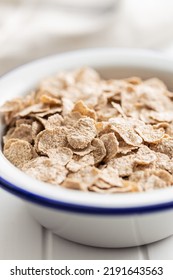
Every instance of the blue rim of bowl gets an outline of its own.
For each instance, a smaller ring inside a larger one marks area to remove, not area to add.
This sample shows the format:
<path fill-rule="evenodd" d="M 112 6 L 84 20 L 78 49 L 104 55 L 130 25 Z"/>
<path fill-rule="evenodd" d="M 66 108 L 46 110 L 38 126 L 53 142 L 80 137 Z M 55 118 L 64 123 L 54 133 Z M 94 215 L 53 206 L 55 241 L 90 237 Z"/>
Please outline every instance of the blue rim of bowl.
<path fill-rule="evenodd" d="M 29 202 L 37 204 L 37 205 L 63 211 L 79 213 L 83 214 L 108 215 L 122 215 L 143 214 L 157 212 L 165 210 L 169 210 L 173 208 L 173 201 L 165 203 L 153 205 L 144 206 L 138 207 L 134 207 L 118 208 L 114 207 L 112 208 L 98 207 L 74 204 L 47 198 L 22 189 L 7 181 L 4 178 L 0 177 L 0 187 L 5 190 Z"/>

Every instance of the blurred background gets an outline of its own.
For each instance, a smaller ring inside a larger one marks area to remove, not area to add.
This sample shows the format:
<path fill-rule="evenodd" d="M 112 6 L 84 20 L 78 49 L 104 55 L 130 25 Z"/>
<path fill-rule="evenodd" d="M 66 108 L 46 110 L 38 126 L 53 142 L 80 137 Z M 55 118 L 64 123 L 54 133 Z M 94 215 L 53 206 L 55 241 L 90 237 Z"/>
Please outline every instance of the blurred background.
<path fill-rule="evenodd" d="M 101 47 L 136 48 L 141 48 L 154 49 L 159 51 L 163 51 L 172 56 L 173 56 L 173 0 L 147 0 L 143 1 L 135 0 L 0 0 L 0 75 L 19 65 L 34 59 L 51 54 L 82 48 Z"/>

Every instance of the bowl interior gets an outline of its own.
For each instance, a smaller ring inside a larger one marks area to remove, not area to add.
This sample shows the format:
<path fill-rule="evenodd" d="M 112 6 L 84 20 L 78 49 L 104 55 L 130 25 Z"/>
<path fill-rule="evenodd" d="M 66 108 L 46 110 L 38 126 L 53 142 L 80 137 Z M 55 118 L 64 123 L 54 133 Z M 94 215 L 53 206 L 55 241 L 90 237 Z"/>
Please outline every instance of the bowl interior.
<path fill-rule="evenodd" d="M 170 90 L 173 90 L 172 71 L 167 71 L 160 69 L 154 69 L 154 66 L 152 70 L 149 66 L 148 69 L 146 66 L 145 68 L 136 66 L 132 67 L 128 67 L 124 66 L 123 67 L 119 66 L 117 66 L 112 67 L 107 67 L 95 68 L 101 75 L 102 77 L 106 79 L 115 78 L 115 77 L 118 79 L 126 78 L 134 76 L 140 77 L 143 79 L 148 79 L 154 77 L 156 77 L 162 80 L 167 86 Z"/>
<path fill-rule="evenodd" d="M 89 66 L 95 68 L 101 75 L 104 79 L 118 78 L 124 78 L 132 76 L 138 76 L 144 79 L 153 77 L 157 77 L 164 81 L 170 90 L 173 90 L 173 84 L 172 80 L 173 72 L 173 67 L 168 58 L 161 55 L 150 52 L 123 50 L 104 49 L 102 50 L 95 50 L 81 51 L 49 57 L 24 65 L 4 76 L 0 80 L 0 90 L 1 94 L 0 105 L 10 99 L 24 94 L 35 87 L 42 78 L 57 73 L 58 71 L 69 70 L 84 66 Z M 32 193 L 40 196 L 77 204 L 89 205 L 103 207 L 127 207 L 165 203 L 173 200 L 173 196 L 172 187 L 164 190 L 158 190 L 148 193 L 109 195 L 109 200 L 105 199 L 105 195 L 103 195 L 92 193 L 85 193 L 77 191 L 64 189 L 61 187 L 55 187 L 51 185 L 40 182 L 28 176 L 13 166 L 0 151 L 0 177 L 23 190 L 26 190 Z M 0 138 L 2 139 L 4 127 L 1 117 L 0 122 Z M 1 144 L 1 150 L 2 152 L 2 142 Z"/>

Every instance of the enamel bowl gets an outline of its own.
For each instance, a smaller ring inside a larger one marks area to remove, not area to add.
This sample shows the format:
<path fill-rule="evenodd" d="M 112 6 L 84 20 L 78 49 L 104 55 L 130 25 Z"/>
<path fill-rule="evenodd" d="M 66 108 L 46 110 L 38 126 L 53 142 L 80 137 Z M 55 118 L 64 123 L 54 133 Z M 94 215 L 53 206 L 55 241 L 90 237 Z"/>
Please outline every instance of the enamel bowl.
<path fill-rule="evenodd" d="M 28 176 L 12 165 L 3 155 L 0 150 L 0 184 L 2 188 L 10 192 L 24 200 L 32 214 L 38 221 L 42 225 L 58 235 L 69 240 L 88 245 L 102 247 L 124 247 L 142 245 L 162 239 L 173 234 L 173 187 L 145 193 L 113 194 L 108 195 L 104 194 L 88 193 L 56 187 L 39 181 Z M 35 61 L 21 67 L 7 74 L 0 79 L 0 105 L 10 99 L 24 94 L 29 90 L 35 87 L 40 79 L 55 73 L 61 70 L 73 69 L 87 65 L 93 67 L 100 72 L 103 77 L 108 78 L 122 78 L 130 76 L 139 76 L 143 78 L 157 77 L 161 79 L 173 90 L 173 63 L 166 56 L 156 53 L 136 50 L 96 49 L 92 49 L 57 55 Z M 4 126 L 1 119 L 0 134 L 2 140 Z"/>

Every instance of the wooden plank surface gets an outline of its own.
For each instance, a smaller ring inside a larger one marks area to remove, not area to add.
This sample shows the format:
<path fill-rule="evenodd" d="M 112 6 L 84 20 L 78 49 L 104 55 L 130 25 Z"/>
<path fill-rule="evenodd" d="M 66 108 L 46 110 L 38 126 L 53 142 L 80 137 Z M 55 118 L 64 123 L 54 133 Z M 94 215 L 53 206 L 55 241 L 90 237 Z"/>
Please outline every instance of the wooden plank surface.
<path fill-rule="evenodd" d="M 31 217 L 22 201 L 1 189 L 0 190 L 0 260 L 5 259 L 3 260 L 10 259 L 42 259 L 42 227 Z"/>
<path fill-rule="evenodd" d="M 63 260 L 68 259 L 73 260 L 80 259 L 84 260 L 95 259 L 105 259 L 123 260 L 127 259 L 131 260 L 140 259 L 158 259 L 173 260 L 173 236 L 161 241 L 145 246 L 131 248 L 115 249 L 105 249 L 86 246 L 74 243 L 63 239 L 53 234 L 48 230 L 41 227 L 28 212 L 27 209 L 22 201 L 1 189 L 0 190 L 0 259 L 48 259 Z"/>
<path fill-rule="evenodd" d="M 148 256 L 150 259 L 159 260 L 173 260 L 173 234 L 172 236 L 157 242 L 153 243 L 149 245 L 148 246 Z"/>
<path fill-rule="evenodd" d="M 77 260 L 75 259 L 88 260 L 92 259 L 101 260 L 106 260 L 113 259 L 111 260 L 138 259 L 143 259 L 144 257 L 143 252 L 140 248 L 140 247 L 117 249 L 112 249 L 98 248 L 81 245 L 70 241 L 65 240 L 57 236 L 53 236 L 52 248 L 52 253 L 53 259 L 61 259 L 66 260 L 64 259 Z"/>

